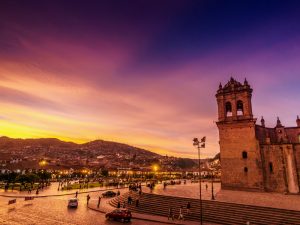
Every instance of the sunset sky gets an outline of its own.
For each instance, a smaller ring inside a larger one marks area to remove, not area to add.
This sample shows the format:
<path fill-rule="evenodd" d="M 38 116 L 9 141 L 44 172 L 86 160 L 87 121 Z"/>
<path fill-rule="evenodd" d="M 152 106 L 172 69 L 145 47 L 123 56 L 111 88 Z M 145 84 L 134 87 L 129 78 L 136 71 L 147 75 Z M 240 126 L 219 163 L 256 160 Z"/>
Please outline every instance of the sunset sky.
<path fill-rule="evenodd" d="M 231 76 L 242 82 L 246 76 L 253 89 L 253 111 L 255 116 L 259 118 L 263 115 L 267 126 L 275 127 L 277 115 L 284 126 L 296 126 L 296 116 L 300 114 L 300 5 L 295 1 L 174 1 L 54 1 L 27 1 L 1 0 L 0 5 L 0 135 L 21 138 L 55 137 L 80 143 L 97 139 L 116 141 L 151 150 L 158 153 L 184 157 L 197 157 L 197 153 L 192 144 L 192 138 L 207 135 L 207 147 L 203 152 L 203 157 L 213 156 L 219 151 L 217 126 L 214 122 L 217 118 L 217 109 L 215 95 L 219 83 L 225 84 Z"/>

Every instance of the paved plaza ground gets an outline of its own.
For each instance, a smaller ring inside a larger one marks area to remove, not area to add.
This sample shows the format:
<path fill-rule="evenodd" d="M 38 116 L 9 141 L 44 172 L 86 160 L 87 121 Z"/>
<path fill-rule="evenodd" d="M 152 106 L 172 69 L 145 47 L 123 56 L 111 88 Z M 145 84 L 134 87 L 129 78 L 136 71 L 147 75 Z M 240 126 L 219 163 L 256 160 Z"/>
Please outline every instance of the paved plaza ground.
<path fill-rule="evenodd" d="M 221 186 L 220 183 L 214 183 L 214 194 L 216 201 L 221 201 L 235 203 L 251 205 L 262 206 L 267 207 L 280 208 L 300 211 L 300 195 L 293 195 L 289 194 L 287 195 L 280 193 L 254 192 L 239 191 L 227 190 L 221 190 Z M 192 183 L 188 182 L 185 186 L 184 184 L 179 185 L 167 186 L 165 190 L 162 185 L 158 185 L 153 191 L 152 194 L 168 195 L 172 196 L 192 198 L 199 198 L 199 183 Z M 204 182 L 201 184 L 202 188 L 202 199 L 207 200 L 211 200 L 212 193 L 211 188 L 212 187 L 211 182 Z M 206 185 L 207 184 L 208 188 L 206 191 Z M 145 191 L 150 192 L 149 189 Z"/>
<path fill-rule="evenodd" d="M 162 184 L 157 185 L 151 193 L 155 194 L 181 197 L 194 198 L 199 199 L 199 183 L 192 183 L 189 181 L 185 184 L 183 184 L 183 181 L 181 185 L 169 185 L 164 189 Z M 203 201 L 204 200 L 211 200 L 212 194 L 212 187 L 211 182 L 202 182 L 201 184 L 201 188 L 202 192 L 201 192 Z M 220 183 L 218 182 L 213 184 L 214 190 L 214 195 L 220 191 Z M 150 189 L 144 188 L 144 191 L 150 193 Z"/>
<path fill-rule="evenodd" d="M 119 222 L 113 221 L 107 221 L 105 218 L 105 212 L 111 212 L 114 208 L 107 204 L 108 199 L 102 199 L 99 209 L 96 206 L 98 198 L 105 190 L 99 188 L 83 189 L 79 191 L 79 208 L 73 210 L 67 208 L 67 200 L 75 195 L 76 190 L 66 191 L 57 191 L 58 183 L 53 183 L 51 186 L 41 191 L 39 195 L 32 193 L 30 195 L 40 197 L 30 201 L 24 201 L 23 196 L 29 195 L 27 192 L 9 191 L 5 192 L 1 190 L 0 195 L 7 195 L 13 197 L 0 197 L 0 225 L 33 225 L 44 224 L 49 225 L 56 224 L 67 225 L 71 224 L 86 225 L 102 224 L 109 225 L 120 224 Z M 168 223 L 167 218 L 150 215 L 138 215 L 132 214 L 135 218 L 128 224 L 141 225 L 159 225 Z M 168 224 L 187 224 L 192 225 L 198 223 L 187 222 L 181 222 L 175 221 Z M 86 197 L 88 193 L 91 197 L 90 208 L 87 207 L 86 202 Z M 12 199 L 17 198 L 17 203 L 12 205 L 7 204 L 8 200 Z M 129 188 L 120 189 L 121 194 L 127 192 Z M 149 188 L 144 187 L 143 190 L 147 190 Z M 210 225 L 212 224 L 205 223 L 205 225 Z M 156 190 L 160 189 L 159 185 Z"/>
<path fill-rule="evenodd" d="M 74 196 L 57 196 L 53 197 L 37 198 L 31 201 L 25 201 L 21 198 L 17 198 L 17 203 L 9 206 L 7 203 L 10 198 L 0 197 L 0 225 L 41 225 L 39 224 L 47 225 L 112 225 L 123 224 L 116 221 L 109 221 L 105 219 L 105 214 L 89 209 L 86 204 L 86 194 L 79 195 L 79 207 L 76 209 L 68 209 L 67 206 L 68 199 Z M 128 224 L 137 225 L 160 225 L 164 223 L 134 219 Z M 98 197 L 103 191 L 90 193 L 91 199 L 91 204 L 95 205 Z M 101 204 L 100 209 L 105 209 L 107 205 L 104 200 Z M 106 208 L 108 211 L 112 208 Z"/>
<path fill-rule="evenodd" d="M 10 225 L 20 224 L 22 225 L 49 224 L 118 224 L 118 222 L 106 221 L 103 212 L 107 212 L 113 210 L 104 198 L 99 209 L 95 206 L 98 198 L 104 190 L 99 188 L 83 189 L 79 191 L 79 198 L 80 204 L 78 210 L 71 210 L 67 209 L 67 199 L 73 196 L 76 190 L 68 191 L 57 191 L 58 183 L 53 183 L 50 187 L 43 190 L 39 195 L 41 198 L 37 198 L 32 201 L 25 202 L 23 198 L 17 198 L 17 204 L 13 205 L 7 205 L 8 200 L 17 197 L 28 195 L 27 192 L 10 191 L 6 192 L 1 191 L 0 195 L 10 195 L 10 198 L 0 197 L 0 224 Z M 214 190 L 216 201 L 220 201 L 260 206 L 281 208 L 295 210 L 300 210 L 300 195 L 285 195 L 277 193 L 270 193 L 248 192 L 238 191 L 220 190 L 220 183 L 214 183 Z M 199 183 L 191 183 L 188 180 L 187 184 L 174 185 L 170 185 L 165 188 L 160 184 L 156 186 L 151 193 L 156 194 L 199 199 Z M 142 225 L 163 224 L 167 222 L 167 218 L 149 215 L 136 215 L 131 224 Z M 211 200 L 211 182 L 201 182 L 202 190 L 202 198 L 206 200 Z M 91 197 L 90 207 L 94 209 L 102 211 L 102 213 L 87 208 L 86 202 L 87 191 Z M 143 186 L 143 192 L 150 192 L 149 188 Z M 126 192 L 129 188 L 120 189 L 121 194 Z M 179 224 L 195 224 L 187 221 Z M 42 197 L 43 196 L 53 196 L 51 197 Z M 35 193 L 30 194 L 35 196 Z M 152 222 L 156 220 L 158 222 Z"/>

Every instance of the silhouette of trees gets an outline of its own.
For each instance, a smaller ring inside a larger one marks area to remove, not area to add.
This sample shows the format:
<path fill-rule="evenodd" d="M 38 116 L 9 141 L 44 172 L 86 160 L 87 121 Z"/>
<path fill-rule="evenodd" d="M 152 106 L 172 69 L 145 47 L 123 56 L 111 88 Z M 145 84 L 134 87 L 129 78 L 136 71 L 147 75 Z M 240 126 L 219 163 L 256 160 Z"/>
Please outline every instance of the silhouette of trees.
<path fill-rule="evenodd" d="M 20 191 L 22 191 L 22 188 L 29 189 L 29 188 L 33 190 L 35 182 L 40 184 L 37 186 L 48 184 L 50 179 L 51 179 L 51 173 L 44 171 L 40 171 L 36 173 L 34 173 L 18 174 L 14 172 L 0 174 L 0 181 L 3 181 L 5 184 L 4 188 L 7 190 L 11 187 L 11 189 L 14 189 L 15 184 L 18 183 L 19 185 Z"/>

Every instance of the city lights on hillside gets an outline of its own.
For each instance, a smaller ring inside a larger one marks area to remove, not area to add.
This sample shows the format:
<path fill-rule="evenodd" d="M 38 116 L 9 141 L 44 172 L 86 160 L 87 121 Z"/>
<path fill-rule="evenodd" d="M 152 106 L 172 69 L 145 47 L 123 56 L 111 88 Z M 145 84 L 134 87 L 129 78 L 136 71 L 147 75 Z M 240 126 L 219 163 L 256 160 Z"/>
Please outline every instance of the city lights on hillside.
<path fill-rule="evenodd" d="M 47 161 L 45 160 L 41 160 L 39 163 L 40 166 L 46 166 L 47 165 Z"/>
<path fill-rule="evenodd" d="M 156 172 L 159 170 L 159 166 L 157 165 L 153 165 L 153 171 Z"/>

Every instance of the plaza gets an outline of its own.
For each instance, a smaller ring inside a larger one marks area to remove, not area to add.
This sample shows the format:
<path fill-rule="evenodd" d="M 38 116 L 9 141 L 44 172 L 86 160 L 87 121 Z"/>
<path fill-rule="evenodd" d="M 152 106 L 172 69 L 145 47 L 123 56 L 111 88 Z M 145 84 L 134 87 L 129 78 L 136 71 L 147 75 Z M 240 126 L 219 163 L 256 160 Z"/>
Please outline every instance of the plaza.
<path fill-rule="evenodd" d="M 98 198 L 102 193 L 110 189 L 92 188 L 83 190 L 79 190 L 78 198 L 79 200 L 79 205 L 78 209 L 67 209 L 67 203 L 68 199 L 74 196 L 76 191 L 57 191 L 58 183 L 52 183 L 51 186 L 41 191 L 39 195 L 33 194 L 27 194 L 27 192 L 11 191 L 5 192 L 2 190 L 0 194 L 0 224 L 10 225 L 21 224 L 31 225 L 34 224 L 85 224 L 89 225 L 95 224 L 95 220 L 99 224 L 117 224 L 120 222 L 108 221 L 105 218 L 105 213 L 113 210 L 114 208 L 109 204 L 112 199 L 102 199 L 99 209 L 96 207 Z M 145 225 L 164 224 L 168 222 L 166 217 L 162 217 L 153 215 L 145 215 L 133 213 L 133 219 L 131 223 L 136 225 L 145 224 Z M 164 190 L 169 194 L 175 193 L 178 187 L 177 193 L 187 189 L 185 189 L 183 184 L 179 185 L 169 186 Z M 163 193 L 163 187 L 160 183 L 153 191 L 156 193 Z M 24 201 L 24 196 L 30 196 L 37 197 L 33 200 L 29 201 Z M 114 189 L 114 191 L 119 190 L 123 194 L 128 193 L 128 187 L 121 189 Z M 89 194 L 91 198 L 89 206 L 88 208 L 86 204 L 86 196 Z M 8 201 L 12 199 L 16 199 L 16 204 L 8 205 Z M 186 184 L 186 187 L 197 187 L 197 184 Z M 150 191 L 147 187 L 143 186 L 143 190 L 146 192 Z M 176 224 L 185 224 L 181 222 L 173 222 Z M 187 222 L 189 224 L 193 224 L 193 222 Z"/>
<path fill-rule="evenodd" d="M 39 196 L 30 201 L 24 201 L 24 197 L 28 194 L 15 191 L 6 193 L 1 192 L 0 203 L 1 207 L 0 216 L 0 224 L 40 224 L 41 220 L 45 224 L 94 224 L 95 220 L 99 224 L 118 224 L 119 222 L 105 220 L 105 213 L 112 211 L 116 207 L 115 203 L 117 202 L 119 197 L 113 198 L 102 199 L 99 209 L 97 206 L 98 197 L 107 189 L 93 188 L 86 190 L 80 190 L 78 195 L 79 201 L 79 205 L 78 209 L 67 209 L 67 200 L 75 195 L 75 191 L 56 192 L 58 183 L 53 183 L 49 188 L 42 191 Z M 177 199 L 174 207 L 179 201 L 183 202 L 192 201 L 192 213 L 196 213 L 196 217 L 199 216 L 198 208 L 199 198 L 198 200 L 199 183 L 192 183 L 188 180 L 186 184 L 182 183 L 178 185 L 170 185 L 164 188 L 162 184 L 158 184 L 152 191 L 146 186 L 142 187 L 143 193 L 140 202 L 140 208 L 137 209 L 133 206 L 125 206 L 132 210 L 133 218 L 130 224 L 144 224 L 148 225 L 169 223 L 178 224 L 197 224 L 195 219 L 187 217 L 185 221 L 168 221 L 166 212 L 167 202 L 171 199 Z M 209 208 L 207 204 L 212 205 L 211 212 L 214 208 L 218 208 L 217 204 L 236 204 L 245 205 L 257 207 L 277 208 L 281 210 L 287 209 L 300 211 L 300 196 L 282 195 L 274 193 L 262 193 L 234 191 L 224 190 L 220 191 L 220 183 L 214 183 L 214 191 L 216 200 L 211 200 L 211 182 L 201 182 L 204 208 L 204 216 Z M 135 193 L 129 191 L 127 187 L 119 190 L 121 194 L 122 201 L 127 201 L 126 197 L 130 194 L 135 197 Z M 17 204 L 8 205 L 7 201 L 16 198 Z M 156 201 L 154 210 L 146 211 L 151 207 L 151 201 Z M 86 204 L 86 197 L 88 193 L 91 198 L 88 208 Z M 205 224 L 219 224 L 219 223 L 211 221 L 206 221 Z M 178 208 L 174 208 L 175 212 L 177 213 Z M 34 193 L 29 196 L 36 196 Z M 12 197 L 3 197 L 3 195 L 8 196 Z M 143 199 L 149 199 L 145 202 Z M 208 187 L 206 191 L 206 183 Z M 179 203 L 182 205 L 186 203 Z"/>

